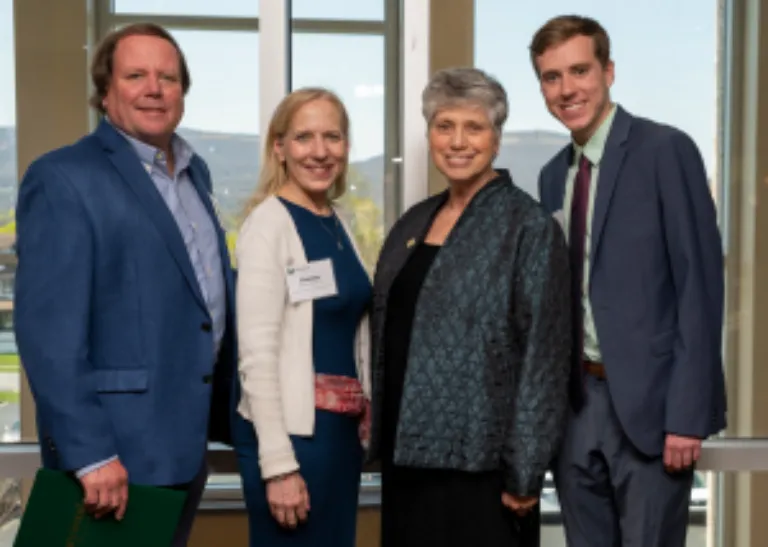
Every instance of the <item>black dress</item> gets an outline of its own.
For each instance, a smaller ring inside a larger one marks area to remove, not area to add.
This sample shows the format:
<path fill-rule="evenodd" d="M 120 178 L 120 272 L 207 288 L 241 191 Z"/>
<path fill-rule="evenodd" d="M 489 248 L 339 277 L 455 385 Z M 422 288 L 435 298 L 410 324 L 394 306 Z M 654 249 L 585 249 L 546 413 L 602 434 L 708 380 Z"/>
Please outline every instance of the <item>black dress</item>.
<path fill-rule="evenodd" d="M 384 392 L 381 440 L 382 484 L 382 547 L 536 547 L 539 543 L 538 510 L 522 520 L 501 503 L 503 483 L 501 472 L 493 471 L 472 473 L 460 470 L 409 468 L 393 464 L 394 444 L 415 307 L 422 284 L 440 247 L 420 242 L 393 282 L 388 298 L 384 337 Z"/>

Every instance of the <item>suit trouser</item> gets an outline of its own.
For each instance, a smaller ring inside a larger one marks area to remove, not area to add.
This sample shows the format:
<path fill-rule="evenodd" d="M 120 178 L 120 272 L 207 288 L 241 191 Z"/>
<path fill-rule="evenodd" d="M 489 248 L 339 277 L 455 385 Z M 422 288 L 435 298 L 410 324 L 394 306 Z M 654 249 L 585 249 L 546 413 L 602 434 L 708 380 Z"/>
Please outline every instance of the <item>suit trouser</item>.
<path fill-rule="evenodd" d="M 188 542 L 200 502 L 204 491 L 208 476 L 207 464 L 204 464 L 201 470 L 190 483 L 182 485 L 172 486 L 172 488 L 186 491 L 187 495 L 185 502 L 173 540 L 170 547 L 186 547 Z"/>
<path fill-rule="evenodd" d="M 566 437 L 556 463 L 554 476 L 560 502 L 568 547 L 684 547 L 687 533 L 689 500 L 693 477 L 693 470 L 671 474 L 664 470 L 662 457 L 649 457 L 637 451 L 625 435 L 614 410 L 606 382 L 589 375 L 585 378 L 586 399 L 584 406 L 578 414 L 572 414 Z"/>

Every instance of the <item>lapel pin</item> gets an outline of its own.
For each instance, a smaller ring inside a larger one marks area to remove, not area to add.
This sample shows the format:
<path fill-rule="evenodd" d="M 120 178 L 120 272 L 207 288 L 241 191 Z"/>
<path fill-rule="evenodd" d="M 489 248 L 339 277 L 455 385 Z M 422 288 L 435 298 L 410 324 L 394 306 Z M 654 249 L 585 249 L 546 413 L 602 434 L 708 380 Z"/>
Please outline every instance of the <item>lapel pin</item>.
<path fill-rule="evenodd" d="M 416 241 L 415 238 L 412 238 L 408 240 L 406 244 L 407 248 L 411 248 L 415 245 Z"/>

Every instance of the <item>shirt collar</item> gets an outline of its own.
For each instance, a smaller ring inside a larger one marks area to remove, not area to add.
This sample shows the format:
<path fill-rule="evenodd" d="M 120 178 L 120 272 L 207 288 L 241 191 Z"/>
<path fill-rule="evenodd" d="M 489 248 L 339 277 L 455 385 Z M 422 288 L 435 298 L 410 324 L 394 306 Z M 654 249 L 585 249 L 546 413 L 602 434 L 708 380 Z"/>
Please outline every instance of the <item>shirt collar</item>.
<path fill-rule="evenodd" d="M 617 109 L 615 104 L 612 104 L 610 112 L 584 146 L 580 146 L 575 141 L 571 142 L 574 149 L 574 159 L 577 160 L 583 152 L 592 165 L 599 165 L 602 158 L 613 121 Z"/>
<path fill-rule="evenodd" d="M 104 117 L 106 121 L 131 144 L 145 168 L 150 171 L 152 166 L 157 165 L 164 165 L 164 153 L 158 148 L 148 144 L 130 135 L 111 122 L 108 117 Z M 194 154 L 194 151 L 188 142 L 175 132 L 172 137 L 171 144 L 175 161 L 174 170 L 176 176 L 188 167 Z"/>

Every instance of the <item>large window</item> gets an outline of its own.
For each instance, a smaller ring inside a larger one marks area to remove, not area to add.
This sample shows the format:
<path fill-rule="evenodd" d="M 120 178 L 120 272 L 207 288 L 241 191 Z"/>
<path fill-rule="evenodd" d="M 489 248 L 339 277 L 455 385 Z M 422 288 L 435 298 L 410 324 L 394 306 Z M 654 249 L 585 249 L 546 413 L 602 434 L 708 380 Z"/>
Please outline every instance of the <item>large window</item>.
<path fill-rule="evenodd" d="M 9 0 L 0 0 L 0 80 L 4 82 L 0 89 L 0 442 L 14 442 L 20 439 L 19 416 L 19 391 L 20 387 L 18 358 L 13 331 L 12 315 L 13 281 L 15 276 L 16 260 L 14 251 L 15 235 L 14 209 L 17 192 L 17 157 L 15 117 L 15 54 L 13 24 L 13 2 Z"/>
<path fill-rule="evenodd" d="M 359 21 L 383 21 L 385 17 L 385 0 L 357 0 L 353 2 L 345 0 L 325 0 L 321 2 L 316 0 L 292 0 L 292 17 L 300 19 Z"/>
<path fill-rule="evenodd" d="M 12 313 L 13 305 L 13 284 L 16 266 L 14 247 L 15 239 L 15 200 L 18 182 L 17 173 L 15 76 L 15 57 L 13 4 L 12 0 L 0 0 L 0 81 L 5 82 L 0 88 L 0 443 L 16 442 L 20 441 L 20 411 L 19 407 L 20 369 L 13 329 Z M 21 509 L 20 481 L 0 477 L 0 545 L 10 545 L 15 533 Z"/>
<path fill-rule="evenodd" d="M 260 128 L 260 95 L 259 41 L 257 32 L 243 29 L 256 28 L 259 1 L 227 0 L 213 4 L 198 1 L 152 0 L 116 1 L 105 29 L 140 20 L 155 20 L 181 26 L 170 29 L 185 53 L 191 70 L 193 83 L 187 99 L 186 112 L 179 131 L 208 163 L 213 174 L 215 194 L 233 245 L 244 203 L 257 184 L 262 151 Z M 295 0 L 290 3 L 293 27 L 288 65 L 293 89 L 310 85 L 326 87 L 338 93 L 348 110 L 351 118 L 352 144 L 348 191 L 341 204 L 349 211 L 352 227 L 368 268 L 372 269 L 384 236 L 385 218 L 395 218 L 391 175 L 387 176 L 386 135 L 395 125 L 385 123 L 386 78 L 385 0 L 366 0 L 351 4 L 336 0 L 321 3 Z M 330 61 L 344 59 L 345 70 L 328 70 Z M 226 17 L 226 24 L 217 22 Z"/>
<path fill-rule="evenodd" d="M 717 131 L 719 68 L 717 64 L 719 12 L 717 1 L 681 0 L 674 2 L 651 0 L 642 3 L 607 0 L 553 0 L 520 9 L 519 5 L 503 0 L 475 0 L 475 65 L 498 78 L 509 94 L 510 111 L 497 164 L 510 170 L 517 184 L 532 195 L 538 198 L 537 181 L 540 168 L 570 141 L 567 132 L 546 110 L 530 60 L 528 46 L 535 31 L 550 18 L 562 14 L 577 13 L 597 18 L 611 36 L 612 55 L 616 68 L 616 81 L 611 91 L 613 99 L 633 114 L 676 126 L 691 135 L 701 150 L 713 188 L 717 177 Z M 706 514 L 713 498 L 707 484 L 714 482 L 714 475 L 697 473 L 691 500 L 692 521 L 687 546 L 706 547 L 707 543 Z M 542 501 L 544 519 L 548 524 L 543 530 L 542 547 L 564 546 L 557 496 L 550 481 Z"/>
<path fill-rule="evenodd" d="M 114 0 L 114 13 L 122 15 L 160 15 L 183 16 L 228 17 L 258 17 L 259 0 L 217 0 L 213 2 L 209 0 Z"/>

